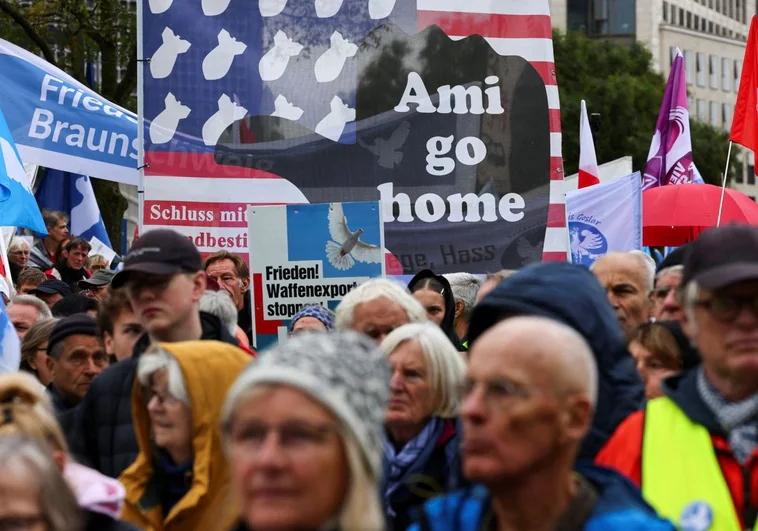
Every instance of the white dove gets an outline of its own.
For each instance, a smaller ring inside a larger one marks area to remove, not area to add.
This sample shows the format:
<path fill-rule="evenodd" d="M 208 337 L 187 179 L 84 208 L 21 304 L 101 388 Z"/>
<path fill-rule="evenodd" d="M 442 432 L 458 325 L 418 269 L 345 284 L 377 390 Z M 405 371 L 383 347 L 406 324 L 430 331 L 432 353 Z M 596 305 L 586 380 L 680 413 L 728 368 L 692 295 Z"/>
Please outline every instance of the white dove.
<path fill-rule="evenodd" d="M 570 243 L 571 251 L 575 263 L 582 263 L 582 259 L 586 256 L 592 258 L 594 253 L 590 252 L 601 248 L 603 244 L 602 236 L 595 234 L 588 230 L 582 230 L 580 235 L 579 230 L 575 228 L 571 231 L 570 238 Z"/>
<path fill-rule="evenodd" d="M 410 122 L 402 122 L 395 130 L 387 140 L 381 137 L 376 138 L 371 145 L 365 143 L 362 139 L 358 139 L 357 143 L 378 157 L 378 165 L 387 169 L 393 169 L 403 161 L 403 152 L 400 150 L 408 138 L 410 131 Z"/>
<path fill-rule="evenodd" d="M 355 233 L 349 229 L 342 205 L 337 202 L 330 205 L 328 218 L 329 222 L 329 231 L 333 241 L 328 241 L 326 245 L 326 253 L 330 263 L 338 270 L 344 271 L 353 267 L 356 260 L 363 263 L 380 263 L 384 258 L 382 249 L 377 246 L 360 241 L 360 237 L 364 231 L 360 227 Z"/>

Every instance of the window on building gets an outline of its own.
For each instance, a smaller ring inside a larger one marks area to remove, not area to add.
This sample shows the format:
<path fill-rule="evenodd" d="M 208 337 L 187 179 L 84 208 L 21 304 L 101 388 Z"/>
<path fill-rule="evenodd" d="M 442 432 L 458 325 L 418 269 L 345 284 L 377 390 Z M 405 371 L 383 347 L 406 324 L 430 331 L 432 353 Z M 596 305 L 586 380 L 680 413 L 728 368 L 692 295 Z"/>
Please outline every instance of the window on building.
<path fill-rule="evenodd" d="M 713 10 L 714 4 L 713 0 L 708 0 L 708 6 L 711 10 L 712 8 Z"/>
<path fill-rule="evenodd" d="M 715 0 L 715 8 L 717 12 L 721 12 L 721 0 Z"/>
<path fill-rule="evenodd" d="M 710 89 L 719 89 L 719 74 L 718 69 L 719 65 L 718 58 L 719 57 L 711 55 L 709 58 L 709 69 Z"/>
<path fill-rule="evenodd" d="M 692 13 L 688 11 L 687 10 L 686 17 L 686 26 L 688 29 L 692 29 Z"/>
<path fill-rule="evenodd" d="M 700 26 L 700 17 L 696 15 L 694 17 L 694 28 L 695 30 L 699 30 Z"/>
<path fill-rule="evenodd" d="M 750 166 L 747 175 L 747 184 L 750 185 L 755 185 L 756 183 L 756 178 L 755 169 L 753 166 L 753 171 L 750 171 Z"/>
<path fill-rule="evenodd" d="M 695 80 L 696 65 L 695 62 L 695 54 L 689 50 L 685 50 L 684 55 L 686 74 L 686 81 L 688 85 L 693 84 Z"/>
<path fill-rule="evenodd" d="M 724 130 L 729 130 L 731 129 L 733 113 L 732 106 L 731 104 L 722 104 L 722 122 Z"/>
<path fill-rule="evenodd" d="M 590 3 L 586 0 L 568 0 L 567 5 L 567 29 L 583 33 L 587 33 L 590 10 Z"/>
<path fill-rule="evenodd" d="M 734 92 L 738 92 L 741 78 L 742 68 L 742 60 L 734 60 L 734 77 L 733 88 Z"/>
<path fill-rule="evenodd" d="M 698 99 L 696 103 L 697 107 L 697 120 L 704 123 L 707 123 L 707 111 L 706 100 Z"/>
<path fill-rule="evenodd" d="M 744 183 L 745 179 L 743 173 L 740 171 L 736 171 L 735 174 L 735 182 L 738 183 Z M 754 172 L 755 169 L 753 165 L 748 164 L 747 169 L 748 173 L 752 171 Z"/>
<path fill-rule="evenodd" d="M 664 22 L 668 22 L 669 18 L 669 6 L 668 2 L 663 1 L 663 18 Z"/>
<path fill-rule="evenodd" d="M 678 21 L 679 26 L 684 26 L 684 11 L 681 7 L 680 9 L 679 7 L 678 12 L 679 17 L 678 15 L 679 23 Z"/>
<path fill-rule="evenodd" d="M 718 128 L 720 126 L 720 122 L 721 114 L 718 102 L 710 101 L 710 124 L 714 127 Z"/>
<path fill-rule="evenodd" d="M 723 91 L 732 91 L 732 77 L 731 60 L 728 58 L 722 58 L 722 87 Z"/>
<path fill-rule="evenodd" d="M 712 34 L 714 31 L 714 23 L 711 21 L 709 21 L 708 24 L 708 32 Z"/>
<path fill-rule="evenodd" d="M 706 72 L 707 68 L 706 61 L 706 54 L 698 52 L 696 58 L 696 66 L 697 70 L 696 74 L 696 82 L 698 87 L 706 87 Z"/>
<path fill-rule="evenodd" d="M 599 35 L 631 35 L 635 34 L 636 28 L 635 11 L 636 7 L 636 2 L 628 0 L 592 0 L 590 7 L 591 11 L 590 16 L 592 34 Z"/>

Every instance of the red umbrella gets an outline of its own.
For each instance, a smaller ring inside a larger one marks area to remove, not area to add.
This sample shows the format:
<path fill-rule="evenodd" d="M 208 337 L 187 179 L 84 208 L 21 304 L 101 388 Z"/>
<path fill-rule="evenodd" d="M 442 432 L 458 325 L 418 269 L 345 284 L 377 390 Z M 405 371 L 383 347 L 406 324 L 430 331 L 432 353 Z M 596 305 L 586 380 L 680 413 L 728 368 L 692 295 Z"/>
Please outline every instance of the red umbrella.
<path fill-rule="evenodd" d="M 643 244 L 647 246 L 678 246 L 695 239 L 701 231 L 717 225 L 721 191 L 720 187 L 707 184 L 664 185 L 643 192 Z M 720 225 L 735 223 L 758 225 L 758 204 L 742 193 L 726 188 Z"/>

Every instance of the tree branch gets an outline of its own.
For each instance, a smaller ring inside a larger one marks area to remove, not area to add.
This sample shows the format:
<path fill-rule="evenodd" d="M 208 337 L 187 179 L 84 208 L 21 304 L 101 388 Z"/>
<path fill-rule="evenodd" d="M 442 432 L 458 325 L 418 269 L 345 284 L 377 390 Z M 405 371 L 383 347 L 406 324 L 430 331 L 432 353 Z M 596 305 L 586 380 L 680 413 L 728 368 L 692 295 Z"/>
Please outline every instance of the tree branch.
<path fill-rule="evenodd" d="M 44 57 L 48 62 L 56 66 L 57 64 L 53 51 L 48 44 L 28 21 L 24 17 L 18 10 L 5 0 L 0 0 L 0 10 L 10 16 L 12 20 L 18 24 L 27 36 L 38 46 Z"/>
<path fill-rule="evenodd" d="M 135 88 L 137 79 L 137 56 L 136 45 L 132 51 L 124 76 L 115 89 L 114 93 L 112 96 L 113 102 L 120 105 L 124 105 L 125 100 L 130 96 L 133 89 Z"/>

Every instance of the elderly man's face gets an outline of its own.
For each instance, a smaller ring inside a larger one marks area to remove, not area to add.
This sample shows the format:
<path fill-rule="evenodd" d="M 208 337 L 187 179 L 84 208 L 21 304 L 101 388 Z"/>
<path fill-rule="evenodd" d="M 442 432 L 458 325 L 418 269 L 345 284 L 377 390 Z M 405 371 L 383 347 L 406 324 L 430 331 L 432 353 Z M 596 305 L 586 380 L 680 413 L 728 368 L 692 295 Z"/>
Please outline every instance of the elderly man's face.
<path fill-rule="evenodd" d="M 238 310 L 242 310 L 244 306 L 244 296 L 248 289 L 250 281 L 249 278 L 240 278 L 237 273 L 236 267 L 233 261 L 229 259 L 218 260 L 208 265 L 206 269 L 206 274 L 218 283 L 218 285 L 230 294 Z"/>
<path fill-rule="evenodd" d="M 714 292 L 701 289 L 695 303 L 693 323 L 688 321 L 685 328 L 690 336 L 694 338 L 702 358 L 704 367 L 713 380 L 727 381 L 731 386 L 751 388 L 758 392 L 758 315 L 755 309 L 755 302 L 758 297 L 758 280 L 735 284 Z"/>
<path fill-rule="evenodd" d="M 353 320 L 352 329 L 365 334 L 369 336 L 376 344 L 380 344 L 386 336 L 396 328 L 408 323 L 409 319 L 407 313 L 396 303 L 386 297 L 379 297 L 379 298 L 356 305 L 353 311 Z"/>
<path fill-rule="evenodd" d="M 616 256 L 599 260 L 593 268 L 593 272 L 607 293 L 610 302 L 616 312 L 617 318 L 624 332 L 628 334 L 647 321 L 649 312 L 648 288 L 645 284 L 644 274 L 641 270 L 639 262 L 634 257 Z"/>
<path fill-rule="evenodd" d="M 654 290 L 651 294 L 651 298 L 652 306 L 650 316 L 658 321 L 681 321 L 683 318 L 683 312 L 676 295 L 677 288 L 681 285 L 682 275 L 682 271 L 671 271 L 666 273 L 656 281 Z"/>
<path fill-rule="evenodd" d="M 470 352 L 466 388 L 461 409 L 461 418 L 463 422 L 463 472 L 469 480 L 487 485 L 519 476 L 545 462 L 571 440 L 568 424 L 572 417 L 568 396 L 560 396 L 555 367 L 551 367 L 544 349 L 540 347 L 538 338 L 514 340 L 488 332 L 477 341 Z"/>
<path fill-rule="evenodd" d="M 20 304 L 14 304 L 7 309 L 8 316 L 17 332 L 20 339 L 23 340 L 26 334 L 31 327 L 40 317 L 40 313 L 38 309 L 32 305 Z"/>

